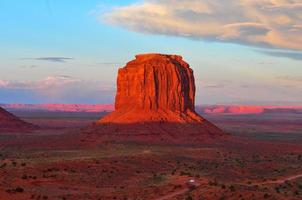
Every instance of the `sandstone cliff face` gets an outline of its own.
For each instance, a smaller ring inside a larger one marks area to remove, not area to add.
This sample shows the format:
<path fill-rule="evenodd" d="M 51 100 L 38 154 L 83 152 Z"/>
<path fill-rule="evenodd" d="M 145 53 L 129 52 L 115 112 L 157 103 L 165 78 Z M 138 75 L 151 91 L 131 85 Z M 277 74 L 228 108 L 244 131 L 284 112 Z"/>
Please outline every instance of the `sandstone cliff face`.
<path fill-rule="evenodd" d="M 20 131 L 27 131 L 35 128 L 35 126 L 31 124 L 25 122 L 20 119 L 14 115 L 8 112 L 2 108 L 0 106 L 0 132 Z"/>
<path fill-rule="evenodd" d="M 182 142 L 180 143 L 205 141 L 208 138 L 224 135 L 223 131 L 197 114 L 195 111 L 195 85 L 193 72 L 189 65 L 184 61 L 181 56 L 156 54 L 137 55 L 135 60 L 131 61 L 124 67 L 119 69 L 117 81 L 117 90 L 115 106 L 115 111 L 96 122 L 94 127 L 85 131 L 91 135 L 91 141 L 97 141 L 101 134 L 103 140 L 124 141 L 130 140 L 150 142 L 157 141 Z"/>
<path fill-rule="evenodd" d="M 135 60 L 130 62 L 123 68 L 119 70 L 117 85 L 116 106 L 116 110 L 127 110 L 135 109 L 148 111 L 151 110 L 155 111 L 160 110 L 168 110 L 178 112 L 184 112 L 189 109 L 194 110 L 195 87 L 193 73 L 192 69 L 190 69 L 188 64 L 184 62 L 180 56 L 173 56 L 153 54 L 147 55 L 138 55 Z"/>
<path fill-rule="evenodd" d="M 114 122 L 118 123 L 149 122 L 159 121 L 180 122 L 185 122 L 202 121 L 203 119 L 195 113 L 195 83 L 193 73 L 193 71 L 187 63 L 183 61 L 182 56 L 173 55 L 151 54 L 146 54 L 144 55 L 137 55 L 135 60 L 131 61 L 123 68 L 119 69 L 117 81 L 117 90 L 115 106 L 115 112 L 100 120 L 99 123 Z"/>

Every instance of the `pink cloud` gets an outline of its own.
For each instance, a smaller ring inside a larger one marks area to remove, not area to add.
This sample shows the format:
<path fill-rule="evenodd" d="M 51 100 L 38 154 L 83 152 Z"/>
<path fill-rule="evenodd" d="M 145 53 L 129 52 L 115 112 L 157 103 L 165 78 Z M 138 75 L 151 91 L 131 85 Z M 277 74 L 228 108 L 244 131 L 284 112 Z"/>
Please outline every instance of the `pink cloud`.
<path fill-rule="evenodd" d="M 115 7 L 111 11 L 103 13 L 100 18 L 102 22 L 104 22 L 131 30 L 144 33 L 155 34 L 170 35 L 189 38 L 223 42 L 228 42 L 256 46 L 276 47 L 286 49 L 302 50 L 302 41 L 301 37 L 302 31 L 301 25 L 302 15 L 302 4 L 300 0 L 217 0 L 145 0 L 140 2 L 125 6 Z"/>

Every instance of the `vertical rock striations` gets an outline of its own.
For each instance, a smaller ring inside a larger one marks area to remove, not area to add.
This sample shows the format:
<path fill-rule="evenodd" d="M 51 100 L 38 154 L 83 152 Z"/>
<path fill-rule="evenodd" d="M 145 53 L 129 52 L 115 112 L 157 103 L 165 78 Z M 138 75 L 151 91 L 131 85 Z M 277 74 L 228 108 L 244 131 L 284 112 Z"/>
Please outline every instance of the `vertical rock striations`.
<path fill-rule="evenodd" d="M 195 112 L 195 83 L 192 69 L 180 56 L 174 55 L 152 54 L 145 54 L 143 55 L 137 55 L 135 60 L 131 61 L 124 67 L 119 69 L 117 81 L 117 92 L 115 102 L 115 111 L 99 120 L 96 125 L 102 133 L 110 134 L 110 132 L 119 133 L 132 137 L 135 135 L 159 135 L 161 137 L 169 136 L 170 137 L 185 137 L 189 138 L 203 135 L 223 135 L 222 131 L 212 124 L 204 119 Z"/>
<path fill-rule="evenodd" d="M 125 110 L 125 111 L 134 109 L 141 110 L 150 111 L 167 110 L 175 112 L 185 112 L 188 110 L 194 110 L 194 103 L 195 89 L 193 73 L 188 64 L 184 62 L 180 56 L 173 56 L 151 54 L 147 55 L 140 55 L 136 56 L 136 60 L 129 62 L 126 67 L 120 69 L 117 83 L 116 110 Z"/>

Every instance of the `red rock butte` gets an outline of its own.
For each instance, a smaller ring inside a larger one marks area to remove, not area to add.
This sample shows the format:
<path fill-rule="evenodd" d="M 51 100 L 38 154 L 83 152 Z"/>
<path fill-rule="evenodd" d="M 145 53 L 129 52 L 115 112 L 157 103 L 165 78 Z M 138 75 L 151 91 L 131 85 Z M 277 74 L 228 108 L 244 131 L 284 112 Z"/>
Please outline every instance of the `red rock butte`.
<path fill-rule="evenodd" d="M 0 107 L 0 132 L 9 132 L 14 131 L 12 132 L 19 131 L 28 131 L 33 129 L 36 128 L 35 126 L 29 123 L 23 121 L 14 115 L 12 114 Z"/>
<path fill-rule="evenodd" d="M 137 55 L 135 60 L 131 61 L 124 67 L 119 69 L 117 81 L 117 90 L 115 102 L 115 111 L 97 121 L 95 125 L 108 134 L 113 130 L 114 133 L 123 133 L 132 136 L 140 133 L 145 135 L 152 134 L 160 134 L 162 137 L 166 132 L 170 135 L 178 135 L 189 136 L 190 134 L 199 135 L 224 135 L 223 131 L 203 118 L 195 112 L 195 84 L 193 72 L 188 63 L 184 62 L 181 56 L 175 55 L 151 54 L 144 54 L 142 55 Z M 112 129 L 113 125 L 116 128 Z M 104 130 L 106 126 L 107 131 Z"/>

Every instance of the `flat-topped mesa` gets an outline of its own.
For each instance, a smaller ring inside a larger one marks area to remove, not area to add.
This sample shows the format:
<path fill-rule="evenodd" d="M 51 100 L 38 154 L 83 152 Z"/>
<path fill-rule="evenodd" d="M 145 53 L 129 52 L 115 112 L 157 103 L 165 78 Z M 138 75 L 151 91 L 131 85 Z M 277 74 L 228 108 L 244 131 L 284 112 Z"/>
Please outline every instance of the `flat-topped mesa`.
<path fill-rule="evenodd" d="M 117 90 L 115 102 L 115 110 L 116 111 L 101 119 L 98 123 L 105 123 L 146 122 L 162 121 L 175 122 L 199 122 L 204 120 L 200 116 L 195 113 L 195 83 L 192 69 L 190 68 L 189 64 L 184 61 L 181 56 L 174 55 L 152 54 L 143 54 L 141 55 L 137 55 L 135 60 L 131 61 L 124 67 L 119 69 L 117 81 Z"/>
<path fill-rule="evenodd" d="M 130 62 L 123 68 L 119 69 L 117 85 L 116 106 L 115 105 L 116 110 L 130 110 L 135 109 L 148 111 L 149 110 L 168 110 L 178 112 L 184 112 L 189 109 L 194 110 L 195 87 L 194 82 L 193 71 L 190 69 L 188 64 L 183 61 L 180 56 L 172 56 L 156 54 L 148 54 L 146 55 L 140 55 L 136 56 L 136 60 Z"/>

